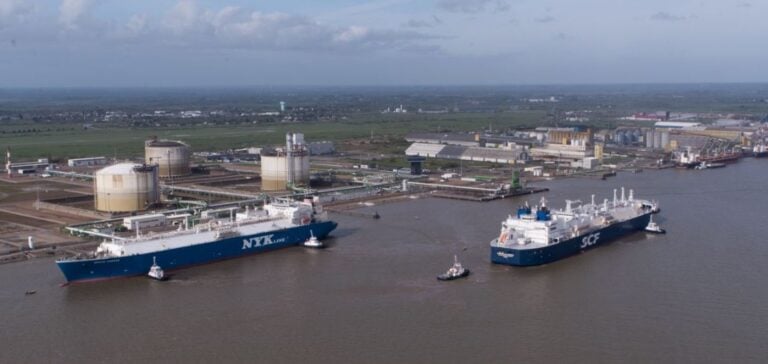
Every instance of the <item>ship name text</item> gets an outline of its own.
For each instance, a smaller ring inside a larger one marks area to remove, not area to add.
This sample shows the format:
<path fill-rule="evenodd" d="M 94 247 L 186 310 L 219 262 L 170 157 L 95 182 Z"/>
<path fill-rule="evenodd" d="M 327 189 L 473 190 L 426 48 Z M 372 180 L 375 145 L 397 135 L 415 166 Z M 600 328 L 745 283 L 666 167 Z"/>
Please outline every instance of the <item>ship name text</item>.
<path fill-rule="evenodd" d="M 582 239 L 582 243 L 580 247 L 582 249 L 583 249 L 596 244 L 597 243 L 600 236 L 600 232 L 597 232 L 583 238 Z"/>
<path fill-rule="evenodd" d="M 266 246 L 270 245 L 284 242 L 286 238 L 281 238 L 273 240 L 274 234 L 269 235 L 257 236 L 247 239 L 243 239 L 242 250 L 248 249 L 256 247 Z"/>

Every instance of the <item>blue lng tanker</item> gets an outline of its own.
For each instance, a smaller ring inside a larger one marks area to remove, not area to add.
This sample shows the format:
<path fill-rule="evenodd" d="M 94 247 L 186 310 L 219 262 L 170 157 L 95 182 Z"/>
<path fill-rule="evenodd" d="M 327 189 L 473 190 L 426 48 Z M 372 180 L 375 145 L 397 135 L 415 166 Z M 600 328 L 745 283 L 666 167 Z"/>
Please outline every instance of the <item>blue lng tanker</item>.
<path fill-rule="evenodd" d="M 308 200 L 304 202 L 288 202 L 268 204 L 259 210 L 246 209 L 228 221 L 212 220 L 208 223 L 190 228 L 147 234 L 133 238 L 121 237 L 116 235 L 110 236 L 91 254 L 62 259 L 56 262 L 68 282 L 88 281 L 148 274 L 154 259 L 164 270 L 168 270 L 282 248 L 303 243 L 313 235 L 319 239 L 323 239 L 336 228 L 337 223 L 327 220 L 327 215 L 317 201 Z"/>
<path fill-rule="evenodd" d="M 550 263 L 586 250 L 596 247 L 633 232 L 643 230 L 648 226 L 651 214 L 659 211 L 656 202 L 634 199 L 632 189 L 626 199 L 623 187 L 619 200 L 615 189 L 613 201 L 604 200 L 602 204 L 594 204 L 594 194 L 590 204 L 582 204 L 578 201 L 567 201 L 565 210 L 550 211 L 546 206 L 546 202 L 543 198 L 541 205 L 533 208 L 525 206 L 518 209 L 516 216 L 510 216 L 503 221 L 499 237 L 491 242 L 491 262 L 516 266 L 532 266 Z"/>

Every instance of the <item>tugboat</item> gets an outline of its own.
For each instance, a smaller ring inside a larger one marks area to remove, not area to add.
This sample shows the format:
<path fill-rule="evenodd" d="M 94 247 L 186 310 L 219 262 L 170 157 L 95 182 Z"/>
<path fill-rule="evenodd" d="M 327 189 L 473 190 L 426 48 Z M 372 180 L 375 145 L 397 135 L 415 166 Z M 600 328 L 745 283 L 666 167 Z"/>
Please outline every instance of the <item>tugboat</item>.
<path fill-rule="evenodd" d="M 666 232 L 665 230 L 660 227 L 657 223 L 653 221 L 652 216 L 651 217 L 648 224 L 645 228 L 645 231 L 660 234 L 665 234 Z"/>
<path fill-rule="evenodd" d="M 156 263 L 156 259 L 153 255 L 153 264 L 150 269 L 148 273 L 148 276 L 159 281 L 164 281 L 168 279 L 161 267 Z"/>
<path fill-rule="evenodd" d="M 721 168 L 725 167 L 726 165 L 725 163 L 707 162 L 701 162 L 697 167 L 696 165 L 695 169 L 700 170 L 708 169 Z"/>
<path fill-rule="evenodd" d="M 323 243 L 317 239 L 317 237 L 313 234 L 311 230 L 310 231 L 310 238 L 306 240 L 303 244 L 306 247 L 318 249 L 321 249 L 325 247 Z"/>
<path fill-rule="evenodd" d="M 458 260 L 456 254 L 454 257 L 454 262 L 453 266 L 448 269 L 446 273 L 437 276 L 437 279 L 443 281 L 448 281 L 466 277 L 470 274 L 469 270 L 462 267 L 461 263 Z"/>

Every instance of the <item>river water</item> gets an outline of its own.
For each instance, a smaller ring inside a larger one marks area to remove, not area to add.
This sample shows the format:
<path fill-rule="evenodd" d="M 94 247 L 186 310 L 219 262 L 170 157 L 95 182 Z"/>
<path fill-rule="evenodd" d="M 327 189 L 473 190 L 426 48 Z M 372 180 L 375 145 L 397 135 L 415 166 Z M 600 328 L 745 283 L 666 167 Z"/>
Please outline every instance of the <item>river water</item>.
<path fill-rule="evenodd" d="M 213 362 L 316 363 L 469 362 L 764 362 L 768 356 L 768 183 L 768 160 L 747 159 L 723 169 L 699 171 L 670 170 L 623 173 L 608 180 L 569 179 L 542 183 L 552 192 L 527 197 L 534 204 L 543 194 L 554 208 L 563 206 L 565 198 L 588 200 L 593 192 L 599 201 L 611 196 L 613 187 L 633 188 L 637 197 L 659 199 L 663 211 L 656 219 L 669 233 L 665 235 L 635 234 L 597 249 L 543 267 L 517 268 L 490 264 L 488 241 L 497 235 L 500 221 L 525 198 L 480 203 L 427 198 L 372 207 L 382 215 L 381 221 L 336 215 L 339 226 L 326 251 L 313 251 L 298 247 L 177 271 L 170 282 L 156 282 L 141 277 L 62 287 L 63 278 L 50 258 L 0 266 L 0 304 L 2 320 L 0 362 Z M 455 253 L 472 272 L 468 280 L 437 282 L 434 277 L 449 267 Z"/>

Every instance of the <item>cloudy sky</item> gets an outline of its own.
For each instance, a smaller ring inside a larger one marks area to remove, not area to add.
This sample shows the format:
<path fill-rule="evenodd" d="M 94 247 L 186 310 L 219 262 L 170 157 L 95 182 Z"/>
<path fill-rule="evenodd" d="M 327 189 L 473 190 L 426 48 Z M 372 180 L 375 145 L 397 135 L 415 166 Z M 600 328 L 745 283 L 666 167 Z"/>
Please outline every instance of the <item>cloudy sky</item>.
<path fill-rule="evenodd" d="M 0 88 L 10 87 L 329 85 L 446 85 L 694 82 L 768 82 L 768 0 L 578 0 L 375 0 L 371 1 L 325 0 L 0 0 Z"/>

